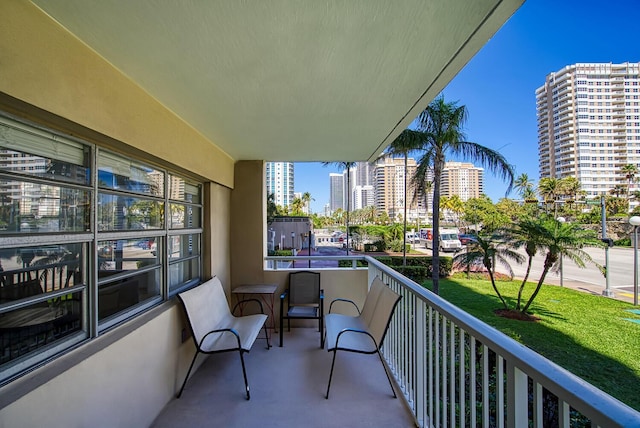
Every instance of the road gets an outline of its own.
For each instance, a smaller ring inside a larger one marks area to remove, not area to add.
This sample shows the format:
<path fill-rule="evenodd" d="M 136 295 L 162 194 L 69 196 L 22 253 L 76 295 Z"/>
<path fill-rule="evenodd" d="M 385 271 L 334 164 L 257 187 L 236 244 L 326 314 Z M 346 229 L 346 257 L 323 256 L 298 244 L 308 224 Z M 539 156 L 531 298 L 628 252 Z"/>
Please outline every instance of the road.
<path fill-rule="evenodd" d="M 612 247 L 608 249 L 609 255 L 609 286 L 611 291 L 619 297 L 633 298 L 634 268 L 633 248 Z M 563 261 L 562 277 L 564 285 L 567 286 L 571 283 L 580 283 L 593 292 L 601 294 L 606 290 L 606 279 L 596 266 L 589 264 L 584 268 L 580 268 L 572 261 L 564 256 Z M 534 258 L 529 279 L 534 282 L 539 278 L 543 268 L 544 255 L 539 255 Z M 585 248 L 584 250 L 592 257 L 595 262 L 603 266 L 605 265 L 605 248 Z M 545 283 L 560 285 L 560 272 L 549 272 L 545 279 Z M 526 263 L 519 265 L 510 263 L 516 277 L 522 278 L 526 270 Z M 425 250 L 422 243 L 417 250 L 430 254 L 431 250 Z M 499 266 L 497 270 L 506 273 L 505 269 Z M 526 256 L 523 250 L 522 254 Z"/>

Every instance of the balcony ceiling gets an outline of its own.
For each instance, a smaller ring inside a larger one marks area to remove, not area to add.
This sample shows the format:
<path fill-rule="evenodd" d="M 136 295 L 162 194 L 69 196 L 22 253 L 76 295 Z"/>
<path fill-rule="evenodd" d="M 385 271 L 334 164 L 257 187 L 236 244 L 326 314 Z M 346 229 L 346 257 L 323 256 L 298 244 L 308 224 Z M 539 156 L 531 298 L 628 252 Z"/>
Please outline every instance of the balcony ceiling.
<path fill-rule="evenodd" d="M 523 0 L 402 0 L 299 1 L 287 0 L 251 1 L 65 0 L 32 0 L 35 4 L 160 102 L 236 160 L 357 161 L 375 158 L 448 83 L 521 4 Z"/>

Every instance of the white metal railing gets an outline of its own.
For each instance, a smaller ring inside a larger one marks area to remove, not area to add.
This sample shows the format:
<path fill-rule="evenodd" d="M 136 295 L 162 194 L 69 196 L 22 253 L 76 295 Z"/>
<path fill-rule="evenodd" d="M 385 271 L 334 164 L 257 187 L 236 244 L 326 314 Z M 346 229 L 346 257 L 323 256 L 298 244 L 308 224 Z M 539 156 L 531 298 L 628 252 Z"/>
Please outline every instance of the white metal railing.
<path fill-rule="evenodd" d="M 344 268 L 358 268 L 358 261 L 363 261 L 364 259 L 362 255 L 354 256 L 310 256 L 299 253 L 295 256 L 271 256 L 265 257 L 265 268 L 271 270 L 305 268 L 315 268 L 319 269 L 324 268 L 339 268 L 339 261 L 349 261 L 349 266 L 345 266 Z"/>
<path fill-rule="evenodd" d="M 426 427 L 539 427 L 556 426 L 563 428 L 575 425 L 598 427 L 623 427 L 640 426 L 640 413 L 441 298 L 371 257 L 363 257 L 368 262 L 369 278 L 377 276 L 402 296 L 392 320 L 384 343 L 383 354 L 396 379 L 419 426 Z"/>

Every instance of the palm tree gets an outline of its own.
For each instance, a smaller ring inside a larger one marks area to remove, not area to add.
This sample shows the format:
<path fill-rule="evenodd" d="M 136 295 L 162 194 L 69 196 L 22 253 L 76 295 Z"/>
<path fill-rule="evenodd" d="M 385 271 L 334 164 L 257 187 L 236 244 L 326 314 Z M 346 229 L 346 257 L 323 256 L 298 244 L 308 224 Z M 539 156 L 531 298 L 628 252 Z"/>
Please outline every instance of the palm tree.
<path fill-rule="evenodd" d="M 552 200 L 555 202 L 558 196 L 562 194 L 562 184 L 560 180 L 554 177 L 545 177 L 540 179 L 538 186 L 538 192 L 541 198 L 546 201 L 548 200 Z"/>
<path fill-rule="evenodd" d="M 495 234 L 490 236 L 484 235 L 478 235 L 475 241 L 468 245 L 466 251 L 457 255 L 453 259 L 453 266 L 457 268 L 463 268 L 470 269 L 470 267 L 482 264 L 486 269 L 489 275 L 493 289 L 503 305 L 505 309 L 509 309 L 507 304 L 497 287 L 495 281 L 495 272 L 496 264 L 502 265 L 513 278 L 513 271 L 510 265 L 509 260 L 521 263 L 524 261 L 524 257 L 519 253 L 507 246 L 500 235 Z"/>
<path fill-rule="evenodd" d="M 355 166 L 356 162 L 323 162 L 323 166 L 334 165 L 346 169 L 347 176 L 347 180 L 346 205 L 346 255 L 349 256 L 349 222 L 350 200 L 350 169 Z"/>
<path fill-rule="evenodd" d="M 638 169 L 636 165 L 632 164 L 625 164 L 621 169 L 621 171 L 624 175 L 628 182 L 627 193 L 627 200 L 630 200 L 630 193 L 631 185 L 634 181 L 635 183 L 635 178 L 638 173 Z"/>
<path fill-rule="evenodd" d="M 267 199 L 267 223 L 270 224 L 273 222 L 274 217 L 278 214 L 278 210 L 277 206 L 275 202 L 275 194 L 273 193 L 269 193 Z"/>
<path fill-rule="evenodd" d="M 304 206 L 304 201 L 300 198 L 294 198 L 291 203 L 290 208 L 290 212 L 292 216 L 298 216 L 303 215 L 303 211 L 302 210 Z"/>
<path fill-rule="evenodd" d="M 521 310 L 521 305 L 522 293 L 530 274 L 533 260 L 539 249 L 544 251 L 544 246 L 542 243 L 542 238 L 544 235 L 544 231 L 541 227 L 541 220 L 537 217 L 527 217 L 516 222 L 513 226 L 506 229 L 506 233 L 508 237 L 510 245 L 516 249 L 524 247 L 527 257 L 527 266 L 524 277 L 518 291 L 516 306 L 516 310 Z"/>
<path fill-rule="evenodd" d="M 404 159 L 404 190 L 403 207 L 404 211 L 403 220 L 404 229 L 403 240 L 403 266 L 406 266 L 406 244 L 407 222 L 407 201 L 408 163 L 408 156 L 410 152 L 420 148 L 422 144 L 421 134 L 412 130 L 406 129 L 393 141 L 386 151 L 386 156 L 402 155 Z"/>
<path fill-rule="evenodd" d="M 301 197 L 304 207 L 306 207 L 309 214 L 311 214 L 311 210 L 310 203 L 311 201 L 315 201 L 315 199 L 311 197 L 311 196 L 310 192 L 304 192 Z"/>
<path fill-rule="evenodd" d="M 522 199 L 526 201 L 527 197 L 532 195 L 534 186 L 534 183 L 529 179 L 528 174 L 522 173 L 515 179 L 514 184 L 514 189 L 518 191 Z"/>
<path fill-rule="evenodd" d="M 373 205 L 369 205 L 363 208 L 365 223 L 372 224 L 374 223 L 376 216 L 377 212 L 377 208 Z"/>
<path fill-rule="evenodd" d="M 418 128 L 422 142 L 420 149 L 421 153 L 414 179 L 417 189 L 424 185 L 432 173 L 434 194 L 433 199 L 433 233 L 434 237 L 433 248 L 433 292 L 439 294 L 439 221 L 440 187 L 446 154 L 450 153 L 462 158 L 468 158 L 481 163 L 500 176 L 508 182 L 508 192 L 512 188 L 514 177 L 513 168 L 500 153 L 476 143 L 467 141 L 462 129 L 467 117 L 467 111 L 465 106 L 458 106 L 456 102 L 446 102 L 442 96 L 432 102 L 418 117 Z"/>
<path fill-rule="evenodd" d="M 592 263 L 599 266 L 582 248 L 586 246 L 602 246 L 603 244 L 600 240 L 596 239 L 595 232 L 591 230 L 584 229 L 581 225 L 567 222 L 561 222 L 550 216 L 546 216 L 538 220 L 538 224 L 535 229 L 535 238 L 531 238 L 537 242 L 538 248 L 543 248 L 546 252 L 543 268 L 543 270 L 533 293 L 527 302 L 522 308 L 521 312 L 526 313 L 532 303 L 535 299 L 540 289 L 549 270 L 557 268 L 561 256 L 567 257 L 580 267 L 585 267 L 587 263 Z"/>

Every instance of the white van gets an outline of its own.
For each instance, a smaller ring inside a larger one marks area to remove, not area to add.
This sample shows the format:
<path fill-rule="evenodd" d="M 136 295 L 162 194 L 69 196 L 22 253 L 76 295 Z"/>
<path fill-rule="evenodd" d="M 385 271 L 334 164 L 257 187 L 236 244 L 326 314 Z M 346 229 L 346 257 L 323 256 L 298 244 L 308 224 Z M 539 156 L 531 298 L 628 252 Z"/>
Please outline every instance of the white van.
<path fill-rule="evenodd" d="M 439 234 L 439 251 L 446 252 L 456 252 L 462 250 L 462 245 L 458 235 L 459 233 L 458 229 L 454 228 L 449 228 L 445 229 L 440 229 Z M 425 229 L 426 239 L 426 248 L 433 249 L 433 233 L 432 229 Z"/>

